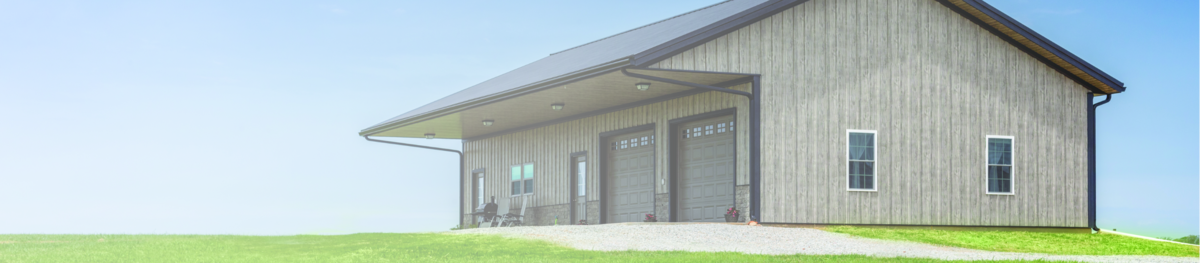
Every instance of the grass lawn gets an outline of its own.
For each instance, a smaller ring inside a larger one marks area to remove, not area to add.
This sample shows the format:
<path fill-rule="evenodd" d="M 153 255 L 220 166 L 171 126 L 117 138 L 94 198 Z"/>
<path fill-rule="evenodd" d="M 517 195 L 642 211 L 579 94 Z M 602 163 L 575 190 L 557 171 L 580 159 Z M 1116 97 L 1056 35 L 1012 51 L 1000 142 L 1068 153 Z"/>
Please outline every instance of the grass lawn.
<path fill-rule="evenodd" d="M 214 236 L 192 235 L 0 235 L 0 262 L 223 262 L 580 262 L 871 262 L 944 262 L 927 259 L 899 258 L 880 258 L 861 256 L 806 256 L 800 255 L 778 256 L 750 255 L 734 253 L 650 252 L 601 252 L 576 250 L 544 242 L 504 238 L 496 236 L 429 234 L 384 234 L 380 233 L 327 236 Z"/>
<path fill-rule="evenodd" d="M 1200 257 L 1200 247 L 1108 234 L 1083 234 L 1001 231 L 958 231 L 915 229 L 898 229 L 836 226 L 824 229 L 828 231 L 871 238 L 910 241 L 991 251 L 1022 252 L 1074 255 L 1156 255 L 1182 257 Z"/>

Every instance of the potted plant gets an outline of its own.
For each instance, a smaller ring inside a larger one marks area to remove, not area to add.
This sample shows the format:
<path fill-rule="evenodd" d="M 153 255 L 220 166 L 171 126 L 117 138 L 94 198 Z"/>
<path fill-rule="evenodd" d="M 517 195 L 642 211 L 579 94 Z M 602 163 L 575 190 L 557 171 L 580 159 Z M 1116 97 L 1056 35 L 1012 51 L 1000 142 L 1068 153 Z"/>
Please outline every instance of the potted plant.
<path fill-rule="evenodd" d="M 657 221 L 656 217 L 652 214 L 646 214 L 646 216 L 644 220 L 644 222 L 657 222 Z"/>
<path fill-rule="evenodd" d="M 726 211 L 728 212 L 724 215 L 725 217 L 726 222 L 738 222 L 739 211 L 733 207 L 731 207 Z"/>
<path fill-rule="evenodd" d="M 587 224 L 586 220 L 579 220 L 578 224 L 576 225 L 587 225 Z"/>

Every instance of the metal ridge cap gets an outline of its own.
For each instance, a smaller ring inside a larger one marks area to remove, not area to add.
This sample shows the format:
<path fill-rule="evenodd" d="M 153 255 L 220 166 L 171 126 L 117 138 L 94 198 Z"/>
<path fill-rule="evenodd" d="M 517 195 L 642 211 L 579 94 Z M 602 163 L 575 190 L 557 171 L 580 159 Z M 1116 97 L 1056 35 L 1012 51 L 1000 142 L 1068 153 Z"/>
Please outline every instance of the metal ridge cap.
<path fill-rule="evenodd" d="M 481 106 L 487 102 L 520 93 L 540 90 L 566 80 L 583 76 L 596 71 L 613 70 L 627 66 L 632 60 L 631 56 L 619 59 L 554 77 L 528 84 L 504 91 L 450 105 L 406 118 L 396 120 L 382 123 L 360 130 L 359 136 L 371 136 L 389 130 L 444 116 L 451 113 Z"/>
<path fill-rule="evenodd" d="M 1123 82 L 1120 81 L 1086 61 L 1078 57 L 1071 52 L 1050 40 L 994 7 L 982 0 L 959 0 L 995 20 L 1028 39 L 1035 44 L 1052 53 L 1061 54 L 1066 56 L 1058 56 L 1066 62 L 1095 77 L 1099 80 L 1118 92 L 1123 92 L 1125 87 Z"/>

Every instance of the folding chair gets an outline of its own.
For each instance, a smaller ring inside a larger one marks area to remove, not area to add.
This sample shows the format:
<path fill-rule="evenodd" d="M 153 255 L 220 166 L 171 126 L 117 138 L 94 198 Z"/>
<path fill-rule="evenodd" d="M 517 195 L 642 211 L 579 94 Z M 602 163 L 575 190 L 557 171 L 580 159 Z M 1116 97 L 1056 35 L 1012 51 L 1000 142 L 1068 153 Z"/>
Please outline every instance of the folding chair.
<path fill-rule="evenodd" d="M 503 227 L 504 220 L 504 215 L 508 214 L 510 207 L 510 198 L 500 198 L 496 201 L 497 205 L 497 211 L 494 217 L 490 221 L 497 225 L 494 227 Z"/>
<path fill-rule="evenodd" d="M 504 218 L 503 224 L 505 224 L 508 226 L 518 226 L 522 225 L 523 217 L 529 200 L 528 196 L 523 196 L 521 200 L 521 205 L 520 214 L 505 213 Z"/>

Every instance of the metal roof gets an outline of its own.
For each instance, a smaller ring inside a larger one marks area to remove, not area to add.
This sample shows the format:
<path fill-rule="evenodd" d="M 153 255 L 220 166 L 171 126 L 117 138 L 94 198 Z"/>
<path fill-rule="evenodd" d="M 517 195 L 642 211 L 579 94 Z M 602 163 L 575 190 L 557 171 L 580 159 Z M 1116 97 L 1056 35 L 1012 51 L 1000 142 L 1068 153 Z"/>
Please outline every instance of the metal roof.
<path fill-rule="evenodd" d="M 758 0 L 731 0 L 712 5 L 569 49 L 551 55 L 448 96 L 395 117 L 364 130 L 364 132 L 399 122 L 431 112 L 507 91 L 517 89 L 541 82 L 545 80 L 578 72 L 600 65 L 628 58 L 699 30 L 705 27 L 766 3 L 784 1 Z"/>
<path fill-rule="evenodd" d="M 563 79 L 589 75 L 628 66 L 647 65 L 801 3 L 808 0 L 729 0 L 686 13 L 559 52 L 395 117 L 361 131 L 359 135 L 369 135 L 469 108 L 475 104 L 554 84 Z M 1001 36 L 1018 39 L 1010 43 L 1034 49 L 1027 53 L 1043 60 L 1047 64 L 1092 89 L 1100 88 L 1105 93 L 1120 93 L 1125 89 L 1122 83 L 980 0 L 936 0 L 957 11 L 968 8 L 962 15 L 987 21 L 973 21 Z"/>

